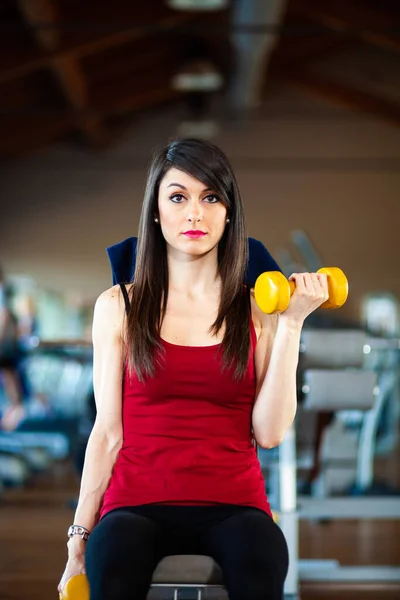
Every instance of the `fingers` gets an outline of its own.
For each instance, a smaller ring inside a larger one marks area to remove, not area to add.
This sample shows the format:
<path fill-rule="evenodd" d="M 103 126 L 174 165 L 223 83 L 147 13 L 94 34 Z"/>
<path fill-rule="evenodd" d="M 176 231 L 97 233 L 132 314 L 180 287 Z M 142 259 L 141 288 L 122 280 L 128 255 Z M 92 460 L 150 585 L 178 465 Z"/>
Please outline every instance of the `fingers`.
<path fill-rule="evenodd" d="M 304 274 L 302 273 L 293 273 L 288 279 L 295 282 L 296 290 L 300 291 L 304 291 L 306 288 L 305 289 Z"/>
<path fill-rule="evenodd" d="M 328 277 L 325 273 L 317 273 L 315 274 L 319 283 L 319 290 L 321 296 L 322 294 L 322 299 L 325 301 L 329 299 Z"/>
<path fill-rule="evenodd" d="M 322 301 L 328 299 L 327 292 L 327 277 L 325 274 L 311 273 L 306 275 L 306 286 L 314 298 Z"/>
<path fill-rule="evenodd" d="M 307 296 L 321 302 L 321 303 L 325 301 L 329 298 L 327 275 L 323 273 L 293 273 L 288 279 L 295 282 L 296 292 L 300 295 Z"/>
<path fill-rule="evenodd" d="M 65 586 L 66 582 L 65 577 L 63 576 L 60 581 L 58 585 L 57 590 L 61 594 Z"/>

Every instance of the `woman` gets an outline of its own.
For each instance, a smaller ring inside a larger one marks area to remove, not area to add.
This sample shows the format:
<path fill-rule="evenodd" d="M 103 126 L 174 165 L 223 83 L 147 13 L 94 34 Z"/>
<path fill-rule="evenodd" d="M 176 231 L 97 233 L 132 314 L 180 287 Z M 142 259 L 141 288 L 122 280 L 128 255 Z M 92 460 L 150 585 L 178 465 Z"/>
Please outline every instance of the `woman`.
<path fill-rule="evenodd" d="M 265 449 L 278 445 L 296 416 L 296 375 L 301 327 L 306 316 L 328 298 L 326 277 L 315 274 L 293 274 L 297 287 L 288 310 L 278 316 L 261 314 L 250 291 L 243 284 L 247 260 L 247 238 L 240 192 L 226 156 L 216 147 L 200 140 L 177 140 L 156 154 L 149 172 L 139 227 L 137 255 L 133 285 L 113 287 L 100 295 L 95 306 L 93 328 L 94 360 L 94 381 L 97 415 L 87 448 L 77 511 L 68 544 L 69 558 L 58 588 L 60 592 L 70 576 L 87 572 L 92 600 L 145 600 L 156 564 L 167 554 L 203 554 L 213 557 L 221 566 L 230 600 L 281 599 L 288 565 L 287 547 L 283 534 L 272 518 L 252 438 Z"/>

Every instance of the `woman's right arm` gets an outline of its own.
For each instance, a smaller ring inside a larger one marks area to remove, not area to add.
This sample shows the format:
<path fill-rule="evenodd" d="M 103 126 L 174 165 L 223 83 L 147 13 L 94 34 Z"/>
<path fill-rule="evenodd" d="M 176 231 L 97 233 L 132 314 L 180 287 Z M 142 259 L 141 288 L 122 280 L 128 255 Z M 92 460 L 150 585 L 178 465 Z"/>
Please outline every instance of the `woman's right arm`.
<path fill-rule="evenodd" d="M 122 426 L 122 382 L 124 357 L 123 348 L 124 301 L 119 286 L 114 286 L 100 295 L 95 304 L 92 333 L 93 341 L 93 383 L 97 412 L 95 422 L 87 444 L 78 503 L 74 519 L 74 524 L 82 526 L 91 531 L 97 522 L 103 497 L 109 482 L 114 464 L 123 441 Z M 84 553 L 85 543 L 79 535 L 75 535 L 68 542 L 69 557 Z"/>

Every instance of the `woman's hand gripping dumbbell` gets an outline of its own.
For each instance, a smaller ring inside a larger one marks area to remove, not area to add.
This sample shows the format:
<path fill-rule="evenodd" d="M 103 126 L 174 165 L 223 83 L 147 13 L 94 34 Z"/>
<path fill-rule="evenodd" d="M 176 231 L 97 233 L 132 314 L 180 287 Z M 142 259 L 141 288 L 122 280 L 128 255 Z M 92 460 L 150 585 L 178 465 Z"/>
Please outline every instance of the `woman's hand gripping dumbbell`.
<path fill-rule="evenodd" d="M 59 596 L 60 600 L 89 600 L 89 587 L 86 575 L 85 562 L 85 546 L 89 531 L 82 527 L 83 533 L 75 533 L 71 535 L 67 545 L 68 549 L 68 560 L 64 572 L 58 585 Z M 72 526 L 78 529 L 80 526 Z"/>
<path fill-rule="evenodd" d="M 279 271 L 264 272 L 257 278 L 254 288 L 254 293 L 257 304 L 263 312 L 268 314 L 285 312 L 285 316 L 291 316 L 291 296 L 296 295 L 295 307 L 292 312 L 296 313 L 296 317 L 306 318 L 312 311 L 319 307 L 330 309 L 339 308 L 345 303 L 348 296 L 348 281 L 342 270 L 336 267 L 321 268 L 317 273 L 297 273 L 290 275 L 289 280 Z"/>

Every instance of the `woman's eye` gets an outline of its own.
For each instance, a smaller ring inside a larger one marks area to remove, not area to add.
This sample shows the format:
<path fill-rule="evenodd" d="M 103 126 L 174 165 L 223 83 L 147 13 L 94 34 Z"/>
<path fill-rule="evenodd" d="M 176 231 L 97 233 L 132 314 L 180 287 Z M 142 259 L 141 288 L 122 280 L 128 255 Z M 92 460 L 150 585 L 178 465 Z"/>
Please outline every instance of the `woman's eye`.
<path fill-rule="evenodd" d="M 209 195 L 205 197 L 206 200 L 210 200 L 209 204 L 210 203 L 214 203 L 219 202 L 219 198 L 215 195 Z"/>
<path fill-rule="evenodd" d="M 183 198 L 184 197 L 180 194 L 175 194 L 170 197 L 170 199 L 171 201 L 179 203 Z"/>

